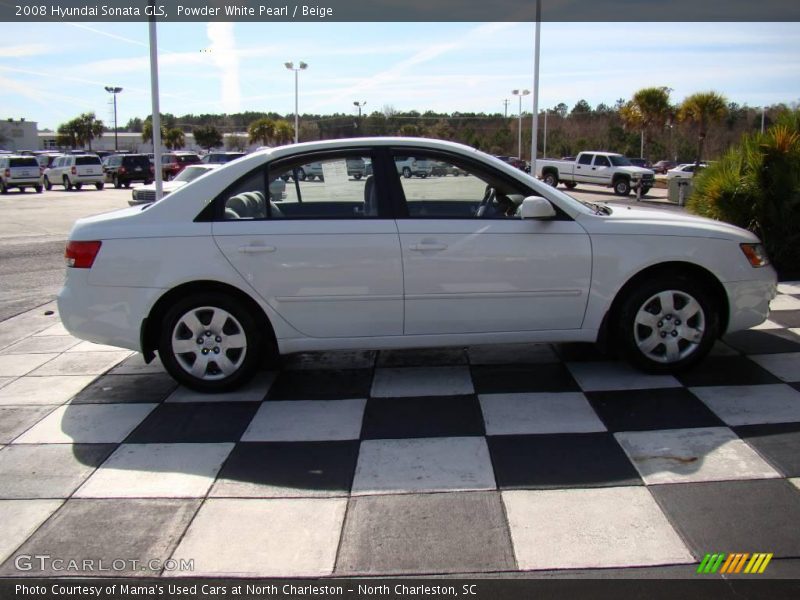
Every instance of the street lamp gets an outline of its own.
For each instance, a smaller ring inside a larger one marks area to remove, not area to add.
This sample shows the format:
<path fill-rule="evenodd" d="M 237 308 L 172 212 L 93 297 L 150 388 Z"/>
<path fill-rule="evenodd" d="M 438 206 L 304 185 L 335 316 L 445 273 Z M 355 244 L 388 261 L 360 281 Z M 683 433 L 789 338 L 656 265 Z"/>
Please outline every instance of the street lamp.
<path fill-rule="evenodd" d="M 295 77 L 295 131 L 294 142 L 298 144 L 299 138 L 299 126 L 298 103 L 298 73 L 300 70 L 304 70 L 308 67 L 307 63 L 300 61 L 296 69 L 293 62 L 286 62 L 285 67 L 289 70 L 294 71 Z"/>
<path fill-rule="evenodd" d="M 119 94 L 123 89 L 122 87 L 110 86 L 105 86 L 104 90 L 113 95 L 114 111 L 114 122 L 115 144 L 115 152 L 118 151 L 117 119 L 117 102 L 116 100 L 118 92 Z"/>
<path fill-rule="evenodd" d="M 362 107 L 366 105 L 367 101 L 354 101 L 352 104 L 358 108 L 358 120 L 356 126 L 357 129 L 360 128 L 361 119 L 362 113 Z"/>
<path fill-rule="evenodd" d="M 521 150 L 522 142 L 522 98 L 525 96 L 530 94 L 530 91 L 526 89 L 522 90 L 514 89 L 516 90 L 512 90 L 512 94 L 519 97 L 519 115 L 518 138 L 518 158 L 523 159 Z"/>

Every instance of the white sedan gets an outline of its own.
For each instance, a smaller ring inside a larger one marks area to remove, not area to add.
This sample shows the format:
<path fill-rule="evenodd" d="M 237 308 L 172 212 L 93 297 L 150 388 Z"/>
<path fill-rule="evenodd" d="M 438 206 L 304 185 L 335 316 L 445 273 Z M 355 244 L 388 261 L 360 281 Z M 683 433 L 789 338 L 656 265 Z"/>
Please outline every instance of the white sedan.
<path fill-rule="evenodd" d="M 363 138 L 298 144 L 263 150 L 231 163 L 177 189 L 160 202 L 78 220 L 66 248 L 67 278 L 57 301 L 64 326 L 78 338 L 140 351 L 149 362 L 157 354 L 174 379 L 201 391 L 231 390 L 279 354 L 315 350 L 403 348 L 522 342 L 611 341 L 636 366 L 652 372 L 678 371 L 700 362 L 720 335 L 763 323 L 776 288 L 776 276 L 756 235 L 728 224 L 672 212 L 580 202 L 479 151 L 455 143 L 413 138 Z M 395 165 L 409 155 L 450 165 L 473 175 L 467 178 L 402 178 Z M 291 181 L 281 201 L 270 201 L 270 185 L 284 174 L 313 161 L 321 164 L 325 182 Z M 374 174 L 358 181 L 347 175 L 347 160 L 370 160 Z"/>
<path fill-rule="evenodd" d="M 676 178 L 683 179 L 691 179 L 695 173 L 705 168 L 708 164 L 704 163 L 700 163 L 699 165 L 695 165 L 695 163 L 689 163 L 685 164 L 681 164 L 674 168 L 667 171 L 666 174 L 667 179 L 672 179 Z"/>

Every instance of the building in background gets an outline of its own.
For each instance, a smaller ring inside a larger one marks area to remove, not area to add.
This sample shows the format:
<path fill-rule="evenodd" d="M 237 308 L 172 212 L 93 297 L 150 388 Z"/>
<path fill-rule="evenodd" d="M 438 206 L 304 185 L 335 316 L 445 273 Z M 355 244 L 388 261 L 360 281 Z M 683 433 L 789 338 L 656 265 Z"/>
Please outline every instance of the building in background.
<path fill-rule="evenodd" d="M 0 121 L 0 150 L 6 150 L 16 152 L 27 150 L 40 150 L 37 123 L 33 121 L 27 121 L 23 118 L 16 120 L 12 118 L 7 118 Z"/>

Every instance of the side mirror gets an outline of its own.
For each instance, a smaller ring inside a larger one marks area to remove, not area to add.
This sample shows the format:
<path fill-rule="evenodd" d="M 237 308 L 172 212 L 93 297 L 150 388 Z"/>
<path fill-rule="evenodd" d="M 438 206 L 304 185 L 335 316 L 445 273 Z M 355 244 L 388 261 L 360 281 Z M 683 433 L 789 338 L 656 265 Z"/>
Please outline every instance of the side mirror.
<path fill-rule="evenodd" d="M 556 217 L 556 212 L 551 203 L 543 197 L 535 196 L 531 196 L 524 199 L 520 207 L 519 212 L 522 219 L 546 219 Z"/>

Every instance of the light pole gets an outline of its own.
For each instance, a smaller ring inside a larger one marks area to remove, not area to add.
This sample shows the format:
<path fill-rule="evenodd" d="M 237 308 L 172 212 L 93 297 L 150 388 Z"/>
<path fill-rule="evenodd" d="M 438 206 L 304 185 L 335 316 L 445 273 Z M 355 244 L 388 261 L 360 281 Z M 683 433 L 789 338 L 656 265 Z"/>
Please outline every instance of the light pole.
<path fill-rule="evenodd" d="M 105 86 L 104 90 L 113 95 L 114 113 L 114 122 L 115 144 L 115 152 L 118 151 L 117 119 L 117 102 L 116 100 L 118 92 L 119 94 L 123 89 L 122 87 L 110 86 Z"/>
<path fill-rule="evenodd" d="M 508 114 L 508 105 L 510 101 L 509 99 L 505 99 L 503 100 L 504 108 L 504 118 L 507 118 Z"/>
<path fill-rule="evenodd" d="M 530 94 L 530 91 L 526 89 L 522 90 L 514 89 L 516 90 L 512 90 L 512 94 L 519 97 L 519 112 L 518 119 L 519 117 L 518 134 L 518 158 L 523 159 L 521 150 L 522 142 L 522 98 L 525 96 Z"/>
<path fill-rule="evenodd" d="M 298 144 L 299 138 L 299 125 L 298 102 L 298 72 L 307 69 L 307 63 L 300 61 L 296 69 L 293 62 L 286 62 L 285 67 L 289 70 L 294 71 L 295 79 L 295 131 L 294 142 Z"/>
<path fill-rule="evenodd" d="M 358 108 L 358 120 L 356 126 L 358 130 L 359 128 L 359 135 L 360 133 L 360 128 L 362 112 L 362 107 L 366 105 L 367 101 L 354 101 L 352 104 Z"/>
<path fill-rule="evenodd" d="M 547 154 L 546 155 L 547 147 L 547 119 L 548 113 L 547 109 L 542 111 L 544 115 L 543 141 L 543 158 L 546 158 Z"/>

